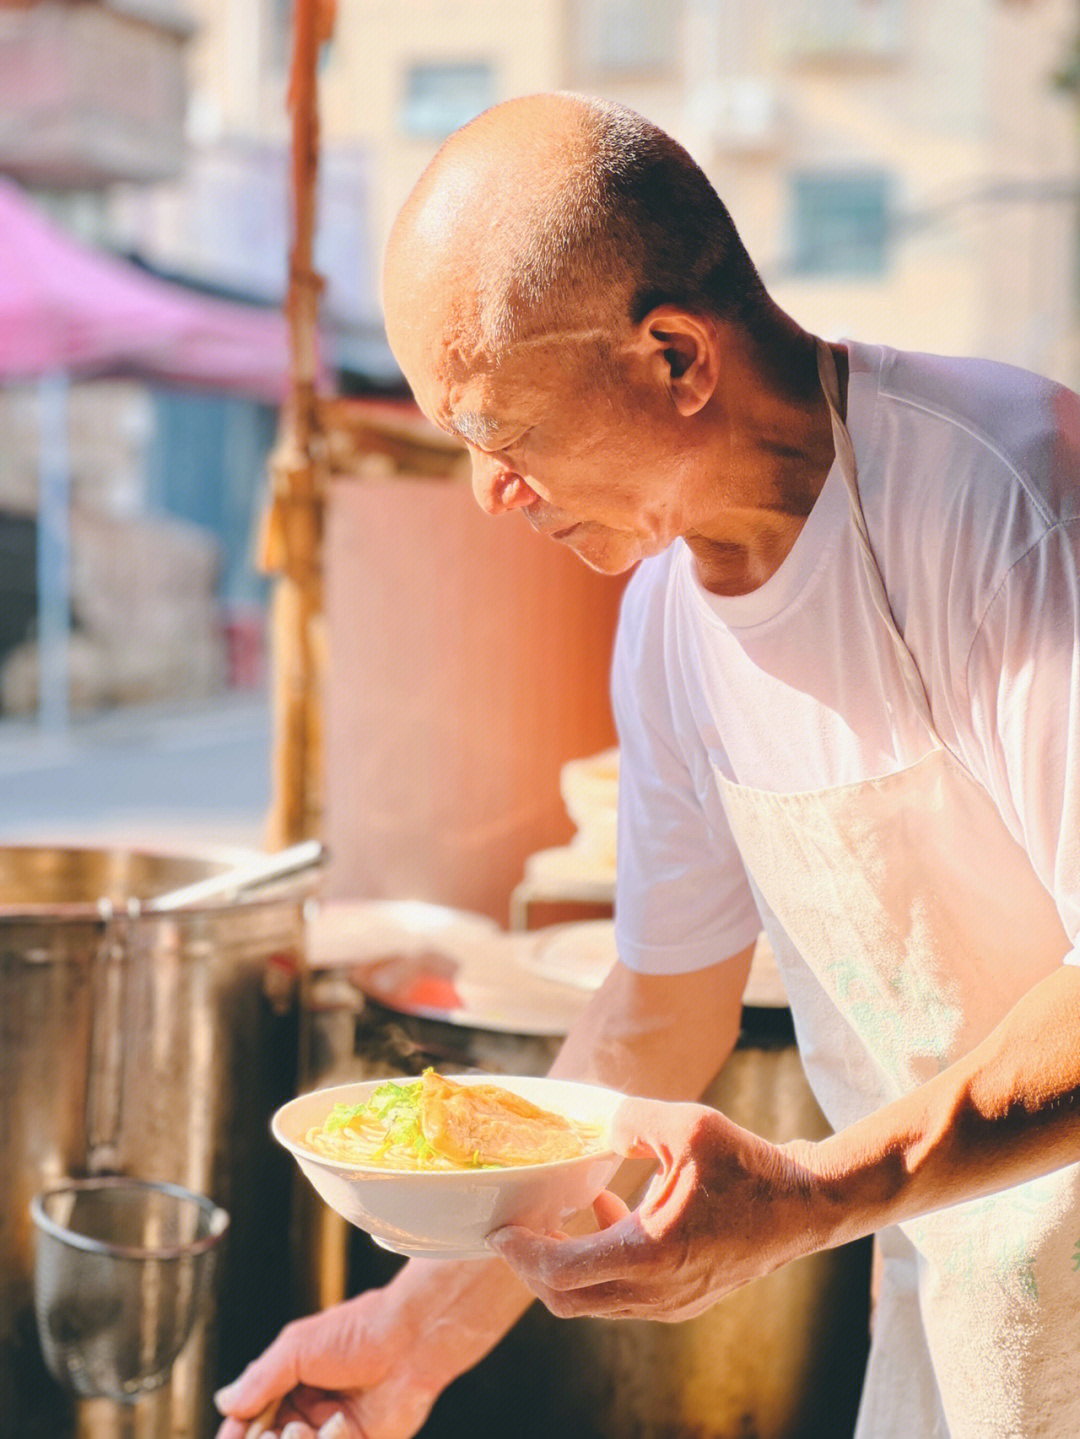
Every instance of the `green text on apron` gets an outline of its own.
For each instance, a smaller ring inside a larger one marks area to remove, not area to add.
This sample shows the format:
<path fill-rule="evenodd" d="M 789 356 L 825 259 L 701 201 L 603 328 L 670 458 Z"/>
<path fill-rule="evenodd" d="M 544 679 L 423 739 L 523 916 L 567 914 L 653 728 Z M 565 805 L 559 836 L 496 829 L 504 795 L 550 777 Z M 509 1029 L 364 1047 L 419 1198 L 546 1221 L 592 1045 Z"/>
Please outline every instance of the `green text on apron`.
<path fill-rule="evenodd" d="M 839 1128 L 918 1085 L 969 1051 L 1037 981 L 1056 968 L 1070 946 L 1053 903 L 983 789 L 946 749 L 935 731 L 920 673 L 894 621 L 861 510 L 852 442 L 839 413 L 839 388 L 831 350 L 819 341 L 819 370 L 831 412 L 837 460 L 847 485 L 871 597 L 895 642 L 910 698 L 927 723 L 928 751 L 915 765 L 879 778 L 817 792 L 777 794 L 737 786 L 716 771 L 722 799 L 786 983 L 808 1077 L 830 1121 Z M 1079 1439 L 1080 1424 L 1080 1165 L 985 1199 L 967 1202 L 885 1231 L 879 1238 L 885 1262 L 857 1437 L 876 1439 Z"/>

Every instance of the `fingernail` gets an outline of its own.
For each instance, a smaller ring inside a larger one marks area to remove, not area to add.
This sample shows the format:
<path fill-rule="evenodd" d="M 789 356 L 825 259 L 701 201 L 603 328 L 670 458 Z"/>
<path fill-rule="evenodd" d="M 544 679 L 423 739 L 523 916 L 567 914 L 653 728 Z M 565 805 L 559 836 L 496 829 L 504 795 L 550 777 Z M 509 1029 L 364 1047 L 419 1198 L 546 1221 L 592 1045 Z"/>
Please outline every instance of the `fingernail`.
<path fill-rule="evenodd" d="M 485 1238 L 488 1245 L 500 1252 L 504 1249 L 512 1247 L 516 1239 L 523 1231 L 519 1226 L 505 1225 L 489 1233 Z"/>
<path fill-rule="evenodd" d="M 318 1432 L 317 1439 L 343 1439 L 347 1432 L 347 1423 L 344 1413 L 339 1411 L 323 1424 Z"/>
<path fill-rule="evenodd" d="M 236 1380 L 232 1383 L 217 1390 L 213 1397 L 214 1404 L 218 1408 L 219 1412 L 224 1412 L 224 1407 L 228 1405 L 234 1397 L 237 1386 Z"/>

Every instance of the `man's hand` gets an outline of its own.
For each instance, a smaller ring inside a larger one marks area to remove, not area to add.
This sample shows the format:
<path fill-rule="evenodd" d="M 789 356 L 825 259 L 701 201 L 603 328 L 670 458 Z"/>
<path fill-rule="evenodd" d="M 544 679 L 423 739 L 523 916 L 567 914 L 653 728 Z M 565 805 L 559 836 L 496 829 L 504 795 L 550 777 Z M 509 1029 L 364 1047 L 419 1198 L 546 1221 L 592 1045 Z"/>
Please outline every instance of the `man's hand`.
<path fill-rule="evenodd" d="M 489 1241 L 534 1293 L 560 1318 L 587 1315 L 679 1321 L 703 1312 L 726 1293 L 825 1242 L 814 1223 L 810 1173 L 796 1162 L 793 1147 L 780 1148 L 737 1126 L 720 1113 L 698 1105 L 629 1100 L 618 1110 L 613 1130 L 615 1149 L 630 1157 L 654 1157 L 661 1165 L 640 1205 L 632 1213 L 617 1196 L 605 1192 L 594 1205 L 601 1232 L 578 1238 L 538 1235 L 513 1226 L 498 1231 Z"/>
<path fill-rule="evenodd" d="M 228 1416 L 218 1431 L 218 1439 L 245 1439 L 250 1422 L 275 1400 L 280 1402 L 266 1434 L 296 1439 L 411 1439 L 424 1423 L 438 1390 L 422 1383 L 402 1360 L 402 1345 L 407 1343 L 407 1329 L 391 1331 L 383 1314 L 383 1291 L 370 1291 L 357 1298 L 288 1325 L 264 1353 L 235 1382 L 216 1396 L 217 1407 Z"/>
<path fill-rule="evenodd" d="M 501 1262 L 409 1260 L 388 1285 L 289 1325 L 236 1382 L 215 1396 L 218 1406 L 227 1417 L 217 1439 L 246 1439 L 249 1422 L 278 1400 L 267 1434 L 290 1439 L 409 1439 L 421 1428 L 437 1396 L 456 1377 L 480 1360 L 523 1312 L 532 1297 Z"/>
<path fill-rule="evenodd" d="M 274 1400 L 281 1400 L 268 1433 L 285 1439 L 407 1439 L 421 1427 L 435 1398 L 453 1379 L 479 1361 L 523 1313 L 532 1296 L 502 1263 L 413 1260 L 402 1268 L 388 1286 L 288 1326 L 268 1350 L 219 1396 L 219 1406 L 228 1416 L 217 1439 L 246 1439 L 248 1424 Z M 732 1048 L 738 1035 L 741 995 L 753 950 L 749 947 L 727 961 L 682 976 L 639 975 L 616 963 L 563 1049 L 552 1073 L 676 1099 L 701 1092 Z"/>
<path fill-rule="evenodd" d="M 633 1214 L 611 1196 L 602 1197 L 597 1216 L 604 1229 L 590 1237 L 540 1236 L 512 1227 L 491 1236 L 491 1245 L 555 1314 L 682 1319 L 701 1312 L 728 1291 L 801 1255 L 852 1240 L 942 1207 L 1001 1191 L 1080 1160 L 1080 966 L 1066 965 L 1035 985 L 971 1053 L 909 1093 L 817 1143 L 795 1142 L 776 1147 L 702 1106 L 627 1100 L 617 1116 L 616 1148 L 628 1155 L 655 1155 L 662 1168 Z"/>

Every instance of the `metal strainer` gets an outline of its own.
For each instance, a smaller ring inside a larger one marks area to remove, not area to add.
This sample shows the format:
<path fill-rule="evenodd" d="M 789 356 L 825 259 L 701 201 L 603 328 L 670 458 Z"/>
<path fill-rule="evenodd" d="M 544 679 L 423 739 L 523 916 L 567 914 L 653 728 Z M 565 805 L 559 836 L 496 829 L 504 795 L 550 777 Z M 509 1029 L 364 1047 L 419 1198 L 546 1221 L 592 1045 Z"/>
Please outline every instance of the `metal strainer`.
<path fill-rule="evenodd" d="M 34 1283 L 37 1326 L 45 1359 L 52 1374 L 75 1394 L 133 1402 L 139 1395 L 167 1383 L 172 1366 L 209 1299 L 215 1251 L 227 1231 L 230 1216 L 210 1200 L 178 1186 L 122 1177 L 64 1180 L 36 1195 L 29 1206 L 38 1232 Z"/>

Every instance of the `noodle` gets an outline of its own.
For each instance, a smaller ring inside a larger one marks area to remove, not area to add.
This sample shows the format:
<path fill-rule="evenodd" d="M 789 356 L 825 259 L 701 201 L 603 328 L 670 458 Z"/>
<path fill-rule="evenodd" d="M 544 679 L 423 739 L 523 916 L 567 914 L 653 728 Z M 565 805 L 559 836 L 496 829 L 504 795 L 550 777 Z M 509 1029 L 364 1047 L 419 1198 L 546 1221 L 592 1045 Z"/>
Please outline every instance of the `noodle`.
<path fill-rule="evenodd" d="M 442 1171 L 527 1165 L 577 1157 L 603 1148 L 601 1128 L 543 1110 L 511 1091 L 489 1083 L 459 1085 L 429 1069 L 417 1080 L 387 1082 L 379 1086 L 365 1103 L 353 1106 L 338 1104 L 323 1123 L 307 1131 L 305 1144 L 321 1156 L 341 1164 L 401 1170 Z"/>

